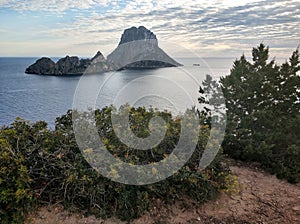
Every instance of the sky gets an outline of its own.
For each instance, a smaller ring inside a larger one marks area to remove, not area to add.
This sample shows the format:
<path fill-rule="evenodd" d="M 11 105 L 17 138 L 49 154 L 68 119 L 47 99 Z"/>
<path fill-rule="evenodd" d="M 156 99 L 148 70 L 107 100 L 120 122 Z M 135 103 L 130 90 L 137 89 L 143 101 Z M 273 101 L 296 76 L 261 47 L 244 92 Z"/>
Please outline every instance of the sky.
<path fill-rule="evenodd" d="M 252 47 L 258 46 L 261 42 L 270 47 L 271 56 L 287 59 L 300 43 L 300 0 L 229 0 L 225 1 L 217 0 L 188 0 L 184 1 L 178 0 L 113 0 L 0 0 L 0 57 L 15 56 L 29 56 L 38 57 L 42 56 L 57 57 L 68 55 L 76 55 L 84 57 L 92 57 L 99 49 L 106 57 L 117 45 L 124 29 L 134 26 L 144 26 L 156 34 L 159 44 L 166 52 L 175 57 L 188 57 L 196 55 L 202 57 L 239 57 L 244 53 L 250 56 Z"/>

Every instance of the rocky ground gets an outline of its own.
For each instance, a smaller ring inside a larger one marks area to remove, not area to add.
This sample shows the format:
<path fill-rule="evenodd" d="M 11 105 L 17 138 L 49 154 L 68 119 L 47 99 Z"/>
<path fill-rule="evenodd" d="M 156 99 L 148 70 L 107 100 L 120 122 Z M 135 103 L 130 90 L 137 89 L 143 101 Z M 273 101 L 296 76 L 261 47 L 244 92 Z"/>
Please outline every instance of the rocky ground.
<path fill-rule="evenodd" d="M 283 180 L 279 180 L 274 176 L 264 172 L 254 165 L 239 163 L 230 161 L 230 167 L 234 175 L 237 175 L 239 186 L 239 193 L 224 193 L 215 201 L 209 202 L 201 206 L 196 206 L 189 200 L 179 201 L 171 205 L 164 205 L 161 201 L 157 201 L 156 206 L 149 212 L 140 218 L 131 222 L 135 224 L 160 223 L 210 223 L 221 224 L 226 223 L 235 224 L 258 223 L 264 224 L 268 223 L 272 224 L 281 223 L 293 224 L 300 223 L 300 186 L 290 184 Z M 25 224 L 94 224 L 103 223 L 107 224 L 118 223 L 124 223 L 119 220 L 115 219 L 104 220 L 97 219 L 93 216 L 88 217 L 84 217 L 80 214 L 71 214 L 65 211 L 59 206 L 42 207 L 38 212 L 29 216 Z"/>

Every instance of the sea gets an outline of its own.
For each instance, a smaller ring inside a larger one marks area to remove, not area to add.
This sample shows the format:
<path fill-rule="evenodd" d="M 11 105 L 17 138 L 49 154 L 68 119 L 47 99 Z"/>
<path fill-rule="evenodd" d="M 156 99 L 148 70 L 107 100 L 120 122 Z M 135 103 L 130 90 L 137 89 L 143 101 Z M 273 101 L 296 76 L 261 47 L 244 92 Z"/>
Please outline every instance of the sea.
<path fill-rule="evenodd" d="M 17 117 L 33 122 L 42 120 L 47 122 L 50 129 L 54 128 L 56 118 L 64 114 L 70 109 L 102 108 L 106 106 L 113 105 L 117 107 L 124 104 L 128 104 L 135 107 L 140 106 L 150 107 L 169 111 L 175 114 L 179 114 L 187 109 L 197 105 L 199 94 L 199 88 L 205 78 L 208 74 L 216 79 L 228 75 L 233 64 L 234 58 L 174 58 L 180 63 L 184 65 L 182 67 L 153 69 L 131 70 L 126 70 L 89 75 L 75 76 L 55 76 L 35 75 L 25 74 L 24 70 L 38 59 L 36 58 L 2 58 L 0 60 L 0 126 L 7 126 L 14 122 Z"/>

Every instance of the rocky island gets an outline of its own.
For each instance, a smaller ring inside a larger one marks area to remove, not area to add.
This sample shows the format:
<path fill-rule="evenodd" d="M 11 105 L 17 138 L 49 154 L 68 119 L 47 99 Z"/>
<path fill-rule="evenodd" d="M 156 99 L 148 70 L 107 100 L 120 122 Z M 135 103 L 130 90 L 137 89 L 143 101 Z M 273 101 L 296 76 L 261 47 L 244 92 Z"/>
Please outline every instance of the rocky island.
<path fill-rule="evenodd" d="M 165 53 L 158 45 L 158 41 L 155 34 L 143 26 L 137 27 L 132 27 L 124 31 L 117 47 L 114 51 L 105 58 L 99 50 L 92 59 L 80 59 L 76 56 L 67 56 L 58 60 L 56 63 L 48 57 L 43 57 L 39 59 L 25 70 L 25 73 L 29 74 L 50 75 L 81 75 L 85 73 L 98 73 L 117 70 L 128 69 L 137 69 L 171 67 L 176 67 L 181 65 Z"/>
<path fill-rule="evenodd" d="M 125 30 L 121 38 L 120 42 L 118 46 L 112 53 L 107 56 L 107 61 L 112 64 L 119 69 L 132 69 L 151 68 L 174 67 L 181 66 L 181 65 L 165 53 L 158 45 L 158 41 L 155 34 L 146 28 L 142 26 L 138 27 L 139 28 L 133 27 Z"/>
<path fill-rule="evenodd" d="M 96 55 L 91 59 L 79 59 L 79 57 L 75 56 L 67 56 L 58 60 L 56 63 L 49 58 L 45 57 L 43 57 L 39 59 L 33 64 L 28 67 L 25 71 L 25 73 L 29 74 L 50 75 L 81 75 L 91 66 L 96 64 L 100 64 L 103 66 L 101 66 L 103 71 L 110 71 L 114 69 L 106 62 L 106 60 L 100 51 L 98 51 Z"/>

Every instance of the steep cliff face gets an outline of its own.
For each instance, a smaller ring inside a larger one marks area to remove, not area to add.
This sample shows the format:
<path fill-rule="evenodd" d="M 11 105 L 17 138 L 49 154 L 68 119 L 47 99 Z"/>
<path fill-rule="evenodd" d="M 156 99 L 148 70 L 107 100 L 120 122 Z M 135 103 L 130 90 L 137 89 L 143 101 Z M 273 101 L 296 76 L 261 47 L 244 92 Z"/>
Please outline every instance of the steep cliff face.
<path fill-rule="evenodd" d="M 140 40 L 152 40 L 152 42 L 157 44 L 157 39 L 155 34 L 143 26 L 141 26 L 137 28 L 136 27 L 132 27 L 128 29 L 126 29 L 122 35 L 119 45 L 130 42 Z"/>
<path fill-rule="evenodd" d="M 118 46 L 111 54 L 107 56 L 107 61 L 114 66 L 117 70 L 124 69 L 135 69 L 150 68 L 173 67 L 179 66 L 181 65 L 165 53 L 158 45 L 158 41 L 155 34 L 149 30 L 142 26 L 138 27 L 139 28 L 134 27 L 125 30 L 121 38 L 120 42 Z"/>

